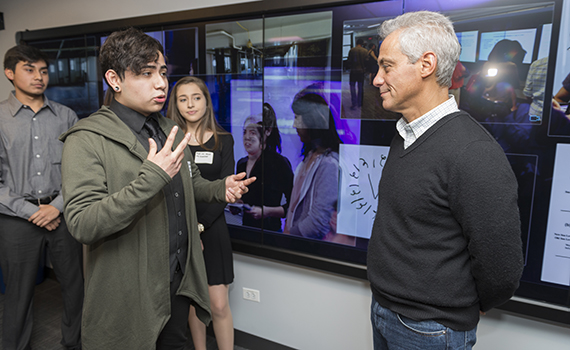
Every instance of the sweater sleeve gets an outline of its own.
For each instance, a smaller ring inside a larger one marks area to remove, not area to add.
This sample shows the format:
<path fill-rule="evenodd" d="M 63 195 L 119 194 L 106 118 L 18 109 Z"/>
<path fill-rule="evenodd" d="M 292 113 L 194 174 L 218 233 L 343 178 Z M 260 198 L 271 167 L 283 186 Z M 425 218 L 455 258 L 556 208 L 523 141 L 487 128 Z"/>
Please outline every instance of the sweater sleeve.
<path fill-rule="evenodd" d="M 62 167 L 62 192 L 66 203 L 64 211 L 67 224 L 73 237 L 83 244 L 92 244 L 125 228 L 130 225 L 139 211 L 144 208 L 153 197 L 171 180 L 170 176 L 155 164 L 147 160 L 143 161 L 136 178 L 130 182 L 120 190 L 114 193 L 109 193 L 107 186 L 106 171 L 102 157 L 90 144 L 96 142 L 97 137 L 90 133 L 79 133 L 68 136 L 64 145 Z"/>
<path fill-rule="evenodd" d="M 518 287 L 523 268 L 522 242 L 521 238 L 520 221 L 517 199 L 517 182 L 507 158 L 499 145 L 492 141 L 475 141 L 466 146 L 458 155 L 452 172 L 449 191 L 451 210 L 461 226 L 468 243 L 467 248 L 470 258 L 472 275 L 475 281 L 481 311 L 486 311 L 507 301 Z"/>
<path fill-rule="evenodd" d="M 332 161 L 323 161 L 320 165 L 312 179 L 306 179 L 306 181 L 310 180 L 311 184 L 303 201 L 303 212 L 297 221 L 293 222 L 290 229 L 291 234 L 310 238 L 321 239 L 331 230 L 330 223 L 332 213 L 335 209 L 335 204 L 338 199 L 338 162 Z"/>

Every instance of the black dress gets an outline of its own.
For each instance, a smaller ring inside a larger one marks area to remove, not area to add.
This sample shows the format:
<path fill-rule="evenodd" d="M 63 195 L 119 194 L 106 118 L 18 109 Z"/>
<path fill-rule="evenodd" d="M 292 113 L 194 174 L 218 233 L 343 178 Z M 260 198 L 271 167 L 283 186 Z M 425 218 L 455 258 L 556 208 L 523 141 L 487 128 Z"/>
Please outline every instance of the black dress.
<path fill-rule="evenodd" d="M 261 156 L 257 160 L 250 172 L 249 177 L 255 176 L 257 180 L 248 186 L 249 191 L 242 196 L 243 202 L 253 206 L 261 206 L 263 205 L 273 207 L 282 206 L 286 214 L 289 206 L 294 175 L 289 160 L 285 157 L 272 150 L 264 150 Z M 263 222 L 263 229 L 272 231 L 281 232 L 281 219 L 274 217 L 267 217 L 259 220 L 255 219 L 250 215 L 244 213 L 242 225 L 261 228 Z M 238 161 L 236 173 L 245 172 L 247 164 L 248 157 L 244 157 Z M 285 200 L 282 205 L 284 196 Z"/>
<path fill-rule="evenodd" d="M 203 252 L 207 274 L 208 284 L 213 285 L 228 284 L 232 283 L 234 278 L 232 248 L 224 213 L 225 203 L 210 203 L 196 202 L 198 222 L 204 225 L 205 231 L 200 235 L 204 248 Z M 202 177 L 208 180 L 217 180 L 233 174 L 234 164 L 234 155 L 233 151 L 234 141 L 230 134 L 220 135 L 220 147 L 214 151 L 210 151 L 199 146 L 189 146 L 191 150 Z M 213 149 L 215 142 L 213 135 L 205 144 L 209 149 Z M 200 157 L 196 157 L 196 152 L 202 152 Z"/>

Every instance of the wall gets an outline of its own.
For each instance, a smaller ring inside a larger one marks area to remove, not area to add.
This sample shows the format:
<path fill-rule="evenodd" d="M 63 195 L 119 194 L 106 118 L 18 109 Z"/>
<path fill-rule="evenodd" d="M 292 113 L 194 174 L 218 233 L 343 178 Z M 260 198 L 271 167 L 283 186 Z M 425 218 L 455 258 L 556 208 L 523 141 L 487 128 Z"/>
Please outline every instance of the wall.
<path fill-rule="evenodd" d="M 229 291 L 236 329 L 296 348 L 314 350 L 325 349 L 356 350 L 373 348 L 369 316 L 370 290 L 366 282 L 239 254 L 235 254 L 235 265 L 236 279 Z M 0 32 L 0 54 L 15 44 L 15 32 L 28 29 L 32 30 L 184 10 L 246 1 L 216 0 L 167 0 L 158 2 L 149 0 L 50 0 L 48 6 L 44 0 L 1 0 L 0 10 L 4 15 L 6 29 Z M 566 350 L 570 341 L 570 329 L 497 311 L 492 311 L 483 317 L 479 326 L 477 349 L 516 349 L 520 350 L 531 349 Z M 261 292 L 261 303 L 256 303 L 242 299 L 242 287 L 257 289 Z M 5 79 L 0 79 L 0 99 L 4 99 L 11 89 L 11 84 Z"/>
<path fill-rule="evenodd" d="M 335 350 L 361 350 L 372 349 L 372 333 L 369 318 L 369 309 L 371 298 L 368 282 L 341 277 L 304 268 L 235 253 L 234 256 L 236 280 L 230 288 L 230 302 L 234 316 L 235 328 L 297 349 L 316 350 L 324 349 Z M 478 327 L 478 339 L 475 349 L 488 350 L 503 350 L 507 349 L 528 350 L 544 349 L 553 350 L 568 350 L 570 342 L 570 327 L 559 326 L 496 310 L 492 310 L 482 317 Z M 242 287 L 260 290 L 260 303 L 244 300 L 242 294 Z"/>

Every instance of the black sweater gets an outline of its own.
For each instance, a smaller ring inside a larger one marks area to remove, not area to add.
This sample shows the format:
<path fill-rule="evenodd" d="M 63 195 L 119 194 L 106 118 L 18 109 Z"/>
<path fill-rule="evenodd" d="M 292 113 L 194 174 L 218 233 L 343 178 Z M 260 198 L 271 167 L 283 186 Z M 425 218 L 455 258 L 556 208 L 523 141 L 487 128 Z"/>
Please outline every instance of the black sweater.
<path fill-rule="evenodd" d="M 291 165 L 288 159 L 274 151 L 268 149 L 263 151 L 262 155 L 256 162 L 251 170 L 249 177 L 257 177 L 256 181 L 248 186 L 248 192 L 242 196 L 243 202 L 253 206 L 262 206 L 277 207 L 281 205 L 283 196 L 286 200 L 283 205 L 284 213 L 287 213 L 289 206 L 294 177 Z M 267 217 L 258 220 L 253 218 L 250 214 L 244 213 L 242 225 L 261 228 L 263 219 L 263 228 L 267 230 L 276 231 L 281 231 L 281 218 L 271 217 Z M 245 172 L 247 165 L 248 157 L 244 157 L 239 160 L 236 167 L 236 173 Z"/>
<path fill-rule="evenodd" d="M 508 300 L 517 288 L 523 267 L 520 221 L 517 203 L 517 181 L 503 151 L 493 138 L 474 120 L 463 111 L 444 117 L 429 129 L 408 148 L 404 150 L 403 139 L 398 135 L 394 136 L 379 186 L 378 208 L 368 249 L 368 275 L 374 297 L 379 304 L 405 316 L 417 320 L 433 320 L 459 331 L 474 329 L 479 319 L 479 310 L 486 311 Z"/>

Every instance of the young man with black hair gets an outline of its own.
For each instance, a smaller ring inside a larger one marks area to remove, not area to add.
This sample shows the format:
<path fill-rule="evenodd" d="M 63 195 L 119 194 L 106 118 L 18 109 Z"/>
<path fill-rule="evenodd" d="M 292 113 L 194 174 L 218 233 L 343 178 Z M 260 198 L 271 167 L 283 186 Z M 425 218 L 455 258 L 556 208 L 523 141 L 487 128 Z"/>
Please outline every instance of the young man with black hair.
<path fill-rule="evenodd" d="M 63 144 L 57 138 L 77 122 L 77 116 L 72 110 L 47 98 L 44 94 L 49 81 L 47 56 L 37 48 L 19 44 L 7 51 L 4 60 L 4 73 L 14 86 L 14 90 L 5 101 L 0 102 L 0 263 L 6 285 L 6 292 L 4 304 L 2 343 L 5 350 L 29 349 L 32 330 L 32 303 L 38 267 L 46 247 L 53 268 L 62 290 L 64 309 L 62 319 L 62 344 L 69 349 L 80 349 L 80 331 L 83 288 L 81 245 L 71 236 L 62 217 L 63 201 L 61 193 L 61 161 Z"/>
<path fill-rule="evenodd" d="M 168 90 L 167 70 L 162 44 L 137 29 L 131 28 L 110 35 L 102 46 L 99 57 L 104 77 L 114 95 L 111 103 L 77 124 L 60 138 L 65 141 L 62 166 L 65 213 L 72 235 L 87 246 L 84 315 L 82 327 L 83 345 L 89 349 L 184 349 L 187 341 L 189 304 L 194 305 L 199 318 L 207 324 L 210 319 L 208 288 L 194 201 L 235 202 L 255 179 L 241 180 L 246 173 L 211 182 L 202 178 L 187 145 L 191 135 L 182 133 L 172 120 L 164 118 L 159 113 L 165 102 Z"/>

